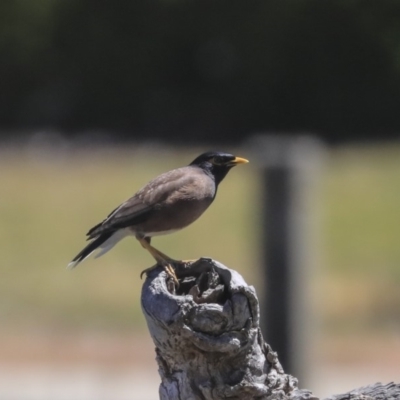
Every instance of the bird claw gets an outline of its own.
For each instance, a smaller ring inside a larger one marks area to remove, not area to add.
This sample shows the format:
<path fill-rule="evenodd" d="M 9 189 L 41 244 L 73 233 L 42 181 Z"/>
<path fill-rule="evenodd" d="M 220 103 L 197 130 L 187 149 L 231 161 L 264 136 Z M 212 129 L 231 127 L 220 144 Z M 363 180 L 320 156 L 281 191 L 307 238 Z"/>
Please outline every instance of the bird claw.
<path fill-rule="evenodd" d="M 175 283 L 176 287 L 179 287 L 179 281 L 176 274 L 175 270 L 172 265 L 168 264 L 169 265 L 164 266 L 164 270 L 165 270 L 169 278 Z"/>
<path fill-rule="evenodd" d="M 153 268 L 148 268 L 146 269 L 141 271 L 140 275 L 140 279 L 142 279 L 144 274 L 146 273 L 146 274 Z"/>
<path fill-rule="evenodd" d="M 200 260 L 198 259 L 190 259 L 186 260 L 182 260 L 176 261 L 176 263 L 181 264 L 183 264 L 185 266 L 191 265 L 192 264 Z"/>
<path fill-rule="evenodd" d="M 173 268 L 172 264 L 167 263 L 164 265 L 162 265 L 164 269 L 167 274 L 168 278 L 170 278 L 176 286 L 177 287 L 179 287 L 179 281 L 176 274 L 174 267 Z M 140 276 L 141 280 L 143 276 L 145 273 L 146 275 L 151 271 L 158 267 L 158 264 L 157 264 L 153 266 L 142 271 L 141 271 Z"/>

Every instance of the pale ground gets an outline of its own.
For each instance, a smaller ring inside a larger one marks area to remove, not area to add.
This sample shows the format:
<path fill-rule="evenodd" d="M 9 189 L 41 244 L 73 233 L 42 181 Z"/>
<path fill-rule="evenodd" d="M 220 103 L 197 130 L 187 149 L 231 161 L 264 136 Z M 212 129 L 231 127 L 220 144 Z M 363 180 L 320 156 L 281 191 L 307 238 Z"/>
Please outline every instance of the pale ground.
<path fill-rule="evenodd" d="M 35 336 L 4 337 L 1 341 L 0 350 L 0 400 L 157 400 L 159 380 L 153 345 L 146 333 L 131 338 L 128 334 L 103 336 L 90 334 L 78 336 L 42 335 Z M 384 342 L 373 339 L 358 344 L 350 340 L 322 345 L 323 349 L 316 349 L 317 355 L 312 363 L 309 382 L 299 385 L 311 390 L 320 397 L 337 394 L 365 385 L 380 381 L 386 383 L 391 381 L 400 382 L 400 341 L 393 338 Z"/>

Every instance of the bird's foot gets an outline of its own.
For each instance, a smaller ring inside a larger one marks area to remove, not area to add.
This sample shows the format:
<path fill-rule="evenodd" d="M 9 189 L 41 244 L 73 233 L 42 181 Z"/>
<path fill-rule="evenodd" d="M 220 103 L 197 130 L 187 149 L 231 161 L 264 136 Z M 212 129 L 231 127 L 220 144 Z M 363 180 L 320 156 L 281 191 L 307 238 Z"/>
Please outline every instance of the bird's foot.
<path fill-rule="evenodd" d="M 184 264 L 185 266 L 188 265 L 192 264 L 200 260 L 198 259 L 189 259 L 187 260 L 176 260 L 174 261 L 178 264 Z"/>
<path fill-rule="evenodd" d="M 162 266 L 167 274 L 168 278 L 170 278 L 176 286 L 177 287 L 179 287 L 179 281 L 175 272 L 174 266 L 173 265 L 175 261 L 170 260 L 172 261 L 168 263 L 163 263 Z M 159 266 L 159 264 L 157 264 L 153 266 L 144 270 L 140 273 L 140 278 L 142 278 L 144 274 L 147 274 Z"/>
<path fill-rule="evenodd" d="M 168 265 L 164 265 L 164 269 L 166 272 L 168 276 L 173 282 L 176 286 L 177 287 L 179 287 L 179 281 L 176 274 L 175 270 L 172 264 L 166 264 Z"/>
<path fill-rule="evenodd" d="M 142 271 L 139 278 L 142 278 L 144 274 L 148 274 L 148 273 L 156 268 L 160 265 L 163 267 L 167 275 L 167 283 L 170 291 L 172 292 L 176 289 L 178 289 L 180 285 L 176 270 L 183 272 L 185 268 L 194 263 L 200 260 L 199 259 L 181 260 L 176 260 L 169 258 L 166 260 L 159 260 L 157 264 L 153 266 Z"/>

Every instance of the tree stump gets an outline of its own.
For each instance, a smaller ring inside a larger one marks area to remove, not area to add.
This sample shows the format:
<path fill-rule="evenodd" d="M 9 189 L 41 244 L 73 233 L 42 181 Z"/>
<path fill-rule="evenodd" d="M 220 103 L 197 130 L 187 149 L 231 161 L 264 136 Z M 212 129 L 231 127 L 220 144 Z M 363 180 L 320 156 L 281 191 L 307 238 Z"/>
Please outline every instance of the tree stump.
<path fill-rule="evenodd" d="M 168 279 L 166 272 L 160 266 L 149 273 L 142 289 L 142 308 L 145 315 L 149 330 L 156 347 L 157 361 L 161 378 L 159 390 L 160 400 L 285 400 L 317 399 L 310 391 L 298 388 L 296 378 L 284 373 L 276 354 L 263 339 L 259 325 L 259 304 L 254 288 L 247 285 L 241 276 L 236 272 L 211 259 L 203 258 L 188 266 L 180 265 L 175 269 L 181 285 L 177 289 L 172 280 Z M 333 396 L 328 400 L 367 399 L 371 398 L 382 399 L 382 393 L 391 393 L 390 399 L 400 398 L 400 385 L 382 386 L 373 385 L 344 395 Z"/>

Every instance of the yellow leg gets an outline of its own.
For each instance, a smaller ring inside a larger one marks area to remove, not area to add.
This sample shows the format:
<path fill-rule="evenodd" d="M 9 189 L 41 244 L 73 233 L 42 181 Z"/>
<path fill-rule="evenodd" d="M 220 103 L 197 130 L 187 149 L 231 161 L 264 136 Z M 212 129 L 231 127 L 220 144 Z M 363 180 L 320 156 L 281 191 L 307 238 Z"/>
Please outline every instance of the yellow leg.
<path fill-rule="evenodd" d="M 149 251 L 149 252 L 157 262 L 158 264 L 163 266 L 168 276 L 172 278 L 179 287 L 179 282 L 173 267 L 174 260 L 169 257 L 163 253 L 156 249 L 148 243 L 146 239 L 142 238 L 137 238 L 140 243 L 142 247 Z M 156 267 L 151 267 L 146 269 L 141 272 L 140 277 L 142 277 L 144 273 L 147 273 Z"/>
<path fill-rule="evenodd" d="M 155 260 L 161 264 L 163 264 L 166 262 L 174 261 L 169 257 L 152 246 L 148 242 L 146 239 L 142 238 L 138 238 L 138 240 L 142 246 L 144 248 L 149 251 Z"/>

